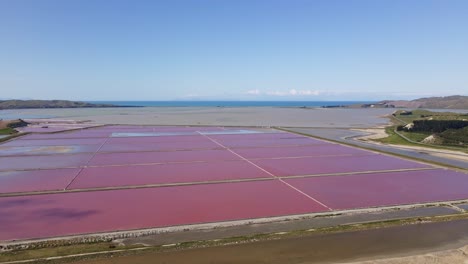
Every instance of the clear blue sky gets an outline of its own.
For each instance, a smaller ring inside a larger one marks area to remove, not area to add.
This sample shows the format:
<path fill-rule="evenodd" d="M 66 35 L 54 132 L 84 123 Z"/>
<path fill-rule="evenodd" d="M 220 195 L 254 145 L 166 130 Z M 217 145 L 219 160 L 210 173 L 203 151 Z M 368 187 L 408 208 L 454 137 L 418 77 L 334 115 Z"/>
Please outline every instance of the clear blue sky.
<path fill-rule="evenodd" d="M 167 1 L 65 0 L 0 0 L 0 98 L 70 99 L 75 100 L 217 100 L 369 100 L 393 98 L 411 98 L 457 94 L 468 95 L 468 1 L 442 0 L 435 1 L 401 0 L 374 0 L 364 1 L 342 0 L 277 1 L 231 0 Z"/>

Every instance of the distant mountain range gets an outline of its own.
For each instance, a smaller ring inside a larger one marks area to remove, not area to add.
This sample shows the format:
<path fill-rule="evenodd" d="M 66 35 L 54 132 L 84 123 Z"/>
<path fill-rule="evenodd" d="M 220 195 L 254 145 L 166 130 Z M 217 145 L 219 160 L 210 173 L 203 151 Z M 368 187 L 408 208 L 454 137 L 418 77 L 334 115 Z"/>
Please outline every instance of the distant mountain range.
<path fill-rule="evenodd" d="M 122 107 L 110 104 L 96 104 L 83 102 L 62 100 L 0 100 L 0 110 L 5 109 L 18 109 L 41 108 L 93 108 L 116 107 Z"/>
<path fill-rule="evenodd" d="M 443 109 L 468 109 L 468 96 L 453 95 L 455 96 L 421 98 L 409 101 L 407 100 L 386 100 L 378 102 L 374 104 L 364 104 L 360 107 L 379 108 L 412 108 Z"/>

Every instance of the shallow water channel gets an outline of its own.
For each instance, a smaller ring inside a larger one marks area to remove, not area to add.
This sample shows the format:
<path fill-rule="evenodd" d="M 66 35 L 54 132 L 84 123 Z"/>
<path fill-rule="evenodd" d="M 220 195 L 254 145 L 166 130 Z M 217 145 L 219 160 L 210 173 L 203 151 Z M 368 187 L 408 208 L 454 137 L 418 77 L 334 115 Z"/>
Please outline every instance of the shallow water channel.
<path fill-rule="evenodd" d="M 426 253 L 453 248 L 457 248 L 468 244 L 468 219 L 448 222 L 431 223 L 401 226 L 369 230 L 327 234 L 316 234 L 299 237 L 268 241 L 262 241 L 253 243 L 205 248 L 192 249 L 176 251 L 147 253 L 138 255 L 79 262 L 88 264 L 147 263 L 274 263 L 328 263 L 375 259 L 376 258 L 401 256 Z"/>

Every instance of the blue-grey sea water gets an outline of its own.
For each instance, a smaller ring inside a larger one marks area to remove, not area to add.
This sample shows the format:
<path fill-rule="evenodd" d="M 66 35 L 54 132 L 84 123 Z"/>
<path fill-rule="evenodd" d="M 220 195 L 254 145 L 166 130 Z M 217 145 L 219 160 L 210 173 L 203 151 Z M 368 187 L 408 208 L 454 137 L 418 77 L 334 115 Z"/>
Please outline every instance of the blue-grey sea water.
<path fill-rule="evenodd" d="M 112 104 L 122 106 L 134 106 L 157 107 L 215 107 L 219 106 L 228 107 L 300 107 L 311 107 L 334 106 L 338 106 L 368 103 L 373 103 L 368 101 L 89 101 L 87 102 L 94 103 Z"/>

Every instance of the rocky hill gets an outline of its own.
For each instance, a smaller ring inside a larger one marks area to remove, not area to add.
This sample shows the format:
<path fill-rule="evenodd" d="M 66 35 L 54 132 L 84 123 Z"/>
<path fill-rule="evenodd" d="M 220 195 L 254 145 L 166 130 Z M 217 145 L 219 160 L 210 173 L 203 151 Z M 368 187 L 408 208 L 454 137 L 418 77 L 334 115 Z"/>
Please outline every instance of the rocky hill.
<path fill-rule="evenodd" d="M 414 109 L 416 108 L 439 109 L 468 109 L 468 96 L 464 96 L 454 95 L 455 96 L 421 98 L 409 101 L 405 100 L 398 100 L 394 101 L 388 100 L 382 101 L 374 104 L 362 105 L 362 107 L 381 107 L 410 108 Z"/>
<path fill-rule="evenodd" d="M 83 102 L 62 100 L 0 100 L 0 110 L 5 109 L 18 109 L 41 108 L 92 108 L 113 107 L 119 107 L 114 105 L 108 104 L 95 104 Z"/>

